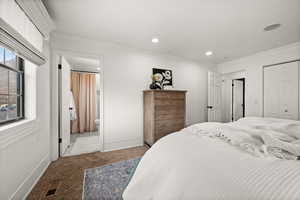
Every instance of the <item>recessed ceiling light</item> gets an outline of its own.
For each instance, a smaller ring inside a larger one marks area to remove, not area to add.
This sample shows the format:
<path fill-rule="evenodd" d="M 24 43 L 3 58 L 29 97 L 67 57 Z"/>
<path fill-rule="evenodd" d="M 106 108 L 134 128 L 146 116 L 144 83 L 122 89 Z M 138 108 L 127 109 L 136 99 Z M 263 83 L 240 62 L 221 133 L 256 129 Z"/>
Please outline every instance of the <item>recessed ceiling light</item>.
<path fill-rule="evenodd" d="M 99 67 L 97 69 L 99 72 L 101 68 Z"/>
<path fill-rule="evenodd" d="M 209 56 L 213 55 L 213 52 L 212 51 L 208 51 L 204 54 L 207 56 Z"/>
<path fill-rule="evenodd" d="M 152 38 L 152 43 L 158 43 L 159 41 L 159 39 L 157 38 Z"/>
<path fill-rule="evenodd" d="M 264 31 L 271 31 L 276 29 L 280 27 L 282 25 L 280 24 L 273 24 L 266 26 L 264 29 Z"/>

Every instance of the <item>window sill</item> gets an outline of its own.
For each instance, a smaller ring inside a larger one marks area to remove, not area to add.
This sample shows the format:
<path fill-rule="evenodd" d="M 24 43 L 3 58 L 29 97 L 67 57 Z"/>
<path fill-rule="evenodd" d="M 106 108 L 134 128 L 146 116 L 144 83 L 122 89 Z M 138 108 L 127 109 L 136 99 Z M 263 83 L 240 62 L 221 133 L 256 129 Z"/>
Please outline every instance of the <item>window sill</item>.
<path fill-rule="evenodd" d="M 25 137 L 34 133 L 38 128 L 38 120 L 36 119 L 25 119 L 10 124 L 4 125 L 0 127 L 0 150 L 5 148 L 11 144 Z"/>

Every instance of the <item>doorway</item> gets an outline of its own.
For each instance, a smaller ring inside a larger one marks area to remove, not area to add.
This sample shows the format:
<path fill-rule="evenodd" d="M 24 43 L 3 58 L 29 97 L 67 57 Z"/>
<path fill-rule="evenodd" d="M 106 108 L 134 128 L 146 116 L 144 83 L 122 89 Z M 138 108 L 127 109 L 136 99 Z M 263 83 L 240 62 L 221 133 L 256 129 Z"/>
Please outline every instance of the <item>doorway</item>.
<path fill-rule="evenodd" d="M 232 107 L 231 117 L 232 121 L 236 121 L 241 118 L 245 117 L 245 78 L 240 78 L 242 79 L 233 79 L 232 82 L 232 103 L 231 107 Z"/>
<path fill-rule="evenodd" d="M 99 151 L 101 150 L 101 132 L 100 123 L 101 109 L 101 81 L 100 64 L 99 60 L 74 56 L 63 55 L 59 56 L 58 75 L 58 98 L 59 110 L 58 114 L 59 128 L 59 156 L 70 156 Z"/>
<path fill-rule="evenodd" d="M 236 72 L 222 74 L 221 87 L 221 108 L 222 122 L 226 123 L 238 120 L 239 119 L 245 117 L 246 113 L 245 112 L 245 92 L 246 94 L 245 87 L 247 78 L 246 77 L 246 71 L 238 71 Z"/>

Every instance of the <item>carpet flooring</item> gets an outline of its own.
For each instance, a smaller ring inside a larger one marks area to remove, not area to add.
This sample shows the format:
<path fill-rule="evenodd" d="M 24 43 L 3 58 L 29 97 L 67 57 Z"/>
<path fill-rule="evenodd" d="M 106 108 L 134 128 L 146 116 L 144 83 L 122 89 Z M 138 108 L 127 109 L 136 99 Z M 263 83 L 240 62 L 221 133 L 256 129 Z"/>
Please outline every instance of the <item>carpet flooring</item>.
<path fill-rule="evenodd" d="M 140 160 L 140 157 L 137 158 L 118 162 L 108 165 L 104 166 L 85 170 L 84 184 L 83 189 L 83 200 L 122 200 L 122 194 L 129 182 Z"/>
<path fill-rule="evenodd" d="M 99 167 L 117 162 L 124 160 L 127 160 L 142 156 L 148 149 L 148 147 L 144 146 L 142 147 L 138 147 L 114 151 L 108 152 L 98 152 L 80 155 L 76 156 L 64 157 L 61 158 L 56 161 L 52 162 L 41 178 L 26 199 L 30 200 L 82 200 L 82 197 L 84 174 L 85 169 Z"/>

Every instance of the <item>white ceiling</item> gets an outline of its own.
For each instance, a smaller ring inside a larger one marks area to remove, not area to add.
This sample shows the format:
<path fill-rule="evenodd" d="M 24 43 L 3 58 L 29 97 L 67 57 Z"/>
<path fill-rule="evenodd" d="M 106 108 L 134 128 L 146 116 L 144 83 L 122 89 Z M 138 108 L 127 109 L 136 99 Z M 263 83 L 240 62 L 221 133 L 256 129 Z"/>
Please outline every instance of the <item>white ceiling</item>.
<path fill-rule="evenodd" d="M 86 58 L 71 56 L 64 56 L 68 62 L 71 66 L 71 68 L 75 70 L 92 71 L 97 71 L 97 69 L 100 65 L 100 61 L 95 59 Z"/>
<path fill-rule="evenodd" d="M 159 52 L 163 52 L 201 61 L 209 61 L 218 63 L 287 44 L 300 41 L 300 0 L 180 0 L 76 0 L 45 0 L 43 1 L 57 25 L 57 31 L 60 32 L 98 40 L 116 42 L 125 45 Z M 278 29 L 270 32 L 264 32 L 263 27 L 275 23 L 279 23 L 283 25 Z M 211 50 L 215 53 L 212 57 L 208 58 L 204 55 L 207 50 Z M 161 43 L 155 44 L 151 43 L 152 37 L 158 37 Z"/>

